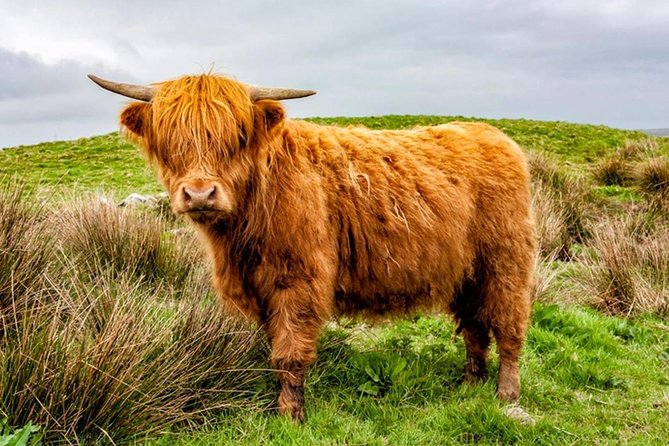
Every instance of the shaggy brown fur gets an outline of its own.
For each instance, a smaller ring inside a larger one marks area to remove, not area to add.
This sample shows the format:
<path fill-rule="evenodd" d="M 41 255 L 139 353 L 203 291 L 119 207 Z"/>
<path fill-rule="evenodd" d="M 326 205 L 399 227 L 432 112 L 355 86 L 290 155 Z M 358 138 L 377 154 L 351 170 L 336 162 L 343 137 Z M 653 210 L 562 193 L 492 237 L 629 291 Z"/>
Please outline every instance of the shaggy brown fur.
<path fill-rule="evenodd" d="M 278 403 L 280 411 L 302 420 L 304 374 L 316 358 L 316 341 L 325 322 L 334 314 L 398 315 L 421 309 L 454 313 L 467 348 L 466 380 L 486 377 L 486 360 L 492 333 L 500 353 L 498 396 L 510 401 L 519 397 L 518 356 L 526 333 L 530 308 L 529 291 L 536 242 L 530 212 L 529 178 L 525 158 L 518 146 L 500 131 L 486 124 L 455 122 L 438 126 L 398 131 L 374 131 L 362 128 L 329 127 L 284 118 L 284 109 L 277 101 L 251 101 L 244 85 L 216 75 L 190 76 L 160 84 L 152 103 L 131 103 L 123 110 L 120 120 L 156 164 L 176 212 L 186 215 L 197 227 L 210 254 L 216 291 L 225 306 L 259 322 L 266 330 L 282 386 Z M 193 209 L 190 191 L 208 198 Z"/>

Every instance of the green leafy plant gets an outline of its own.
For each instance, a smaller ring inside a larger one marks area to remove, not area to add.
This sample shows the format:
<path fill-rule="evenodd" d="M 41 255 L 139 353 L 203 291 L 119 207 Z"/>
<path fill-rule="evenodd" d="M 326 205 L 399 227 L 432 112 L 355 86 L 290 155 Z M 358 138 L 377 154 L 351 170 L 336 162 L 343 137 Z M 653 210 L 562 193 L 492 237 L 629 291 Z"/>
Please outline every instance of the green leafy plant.
<path fill-rule="evenodd" d="M 382 396 L 388 392 L 393 385 L 401 385 L 406 381 L 408 374 L 406 369 L 407 365 L 407 360 L 397 354 L 384 355 L 373 352 L 365 355 L 359 354 L 353 358 L 356 367 L 364 372 L 366 380 L 357 387 L 358 391 L 364 394 L 375 396 Z"/>
<path fill-rule="evenodd" d="M 3 420 L 0 420 L 0 446 L 36 446 L 41 444 L 42 434 L 39 427 L 30 423 L 27 424 L 21 428 L 14 430 L 13 433 L 7 422 L 7 418 Z"/>

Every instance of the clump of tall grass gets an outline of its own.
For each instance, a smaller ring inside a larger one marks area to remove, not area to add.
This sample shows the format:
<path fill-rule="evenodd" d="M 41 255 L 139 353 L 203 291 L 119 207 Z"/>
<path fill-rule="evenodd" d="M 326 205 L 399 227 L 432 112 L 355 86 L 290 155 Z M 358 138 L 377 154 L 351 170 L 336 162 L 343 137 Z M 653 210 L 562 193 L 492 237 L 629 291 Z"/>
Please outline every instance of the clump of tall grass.
<path fill-rule="evenodd" d="M 651 138 L 633 141 L 626 141 L 624 145 L 618 148 L 615 153 L 611 156 L 602 160 L 595 165 L 592 171 L 595 179 L 598 183 L 607 186 L 630 186 L 634 181 L 634 166 L 642 159 L 654 155 L 659 150 L 657 142 Z"/>
<path fill-rule="evenodd" d="M 38 202 L 25 197 L 23 186 L 19 185 L 15 187 L 0 187 L 0 317 L 10 313 L 12 307 L 25 298 L 26 289 L 39 286 L 41 275 L 48 267 L 53 255 L 53 243 L 40 216 L 40 206 Z"/>
<path fill-rule="evenodd" d="M 540 255 L 544 257 L 553 256 L 558 259 L 565 260 L 572 257 L 572 245 L 583 243 L 589 236 L 588 222 L 592 213 L 592 206 L 590 198 L 591 190 L 585 180 L 568 173 L 559 167 L 557 163 L 544 155 L 535 153 L 528 158 L 533 182 L 533 208 L 535 216 Z"/>
<path fill-rule="evenodd" d="M 654 216 L 649 216 L 647 211 L 642 210 L 630 215 L 607 219 L 601 222 L 594 231 L 590 246 L 586 251 L 585 262 L 588 267 L 582 279 L 586 295 L 593 297 L 590 303 L 608 313 L 627 316 L 648 312 L 659 314 L 669 314 L 669 224 L 662 220 L 658 221 Z"/>
<path fill-rule="evenodd" d="M 558 163 L 555 159 L 542 152 L 530 152 L 528 155 L 528 164 L 533 184 L 541 184 L 556 190 L 563 189 L 571 177 Z"/>
<path fill-rule="evenodd" d="M 4 235 L 0 275 L 3 279 L 3 308 L 0 317 L 0 418 L 7 418 L 9 426 L 24 426 L 31 422 L 43 427 L 46 441 L 122 441 L 182 424 L 188 425 L 219 416 L 222 410 L 239 406 L 264 407 L 269 401 L 261 389 L 267 388 L 265 339 L 256 328 L 228 318 L 216 303 L 192 253 L 192 243 L 188 237 L 169 233 L 169 224 L 157 217 L 98 203 L 81 203 L 50 211 L 26 206 L 19 190 L 0 195 L 0 230 Z"/>
<path fill-rule="evenodd" d="M 531 292 L 531 297 L 532 301 L 546 301 L 548 295 L 555 291 L 554 287 L 556 280 L 556 278 L 560 272 L 559 268 L 556 267 L 555 254 L 544 258 L 536 259 L 534 267 L 533 282 L 533 286 Z"/>
<path fill-rule="evenodd" d="M 639 160 L 643 158 L 654 156 L 657 154 L 660 148 L 656 138 L 645 138 L 637 140 L 628 140 L 616 150 L 616 153 L 620 158 L 628 160 Z"/>
<path fill-rule="evenodd" d="M 555 192 L 541 183 L 537 183 L 534 188 L 534 192 L 532 200 L 532 206 L 535 216 L 535 225 L 537 237 L 539 244 L 539 251 L 542 257 L 549 257 L 559 251 L 563 251 L 569 247 L 565 246 L 568 242 L 565 222 L 566 218 L 566 211 L 558 205 L 558 198 Z"/>
<path fill-rule="evenodd" d="M 619 157 L 613 157 L 602 160 L 594 166 L 593 174 L 598 183 L 608 186 L 623 186 L 628 184 L 631 180 L 631 166 L 626 160 Z"/>
<path fill-rule="evenodd" d="M 61 248 L 70 255 L 78 255 L 82 257 L 82 266 L 87 267 L 89 274 L 94 274 L 102 268 L 124 273 L 129 272 L 148 282 L 167 281 L 178 287 L 188 279 L 188 275 L 198 266 L 202 264 L 202 256 L 192 232 L 175 226 L 173 222 L 148 209 L 119 208 L 110 201 L 92 197 L 67 204 L 50 216 L 52 225 L 56 230 Z"/>
<path fill-rule="evenodd" d="M 638 165 L 635 174 L 636 180 L 636 184 L 643 193 L 650 198 L 662 201 L 669 200 L 669 159 L 662 157 L 654 157 L 649 159 L 644 163 Z"/>
<path fill-rule="evenodd" d="M 0 385 L 3 399 L 0 409 L 13 425 L 22 425 L 30 421 L 45 427 L 47 438 L 104 438 L 110 436 L 117 441 L 167 428 L 175 424 L 202 421 L 227 408 L 259 404 L 248 397 L 254 394 L 254 386 L 264 376 L 259 371 L 264 365 L 261 343 L 257 331 L 227 318 L 213 301 L 155 301 L 154 292 L 142 287 L 130 276 L 123 278 L 99 275 L 93 282 L 83 281 L 74 274 L 65 282 L 53 282 L 51 292 L 61 297 L 29 308 L 12 336 L 0 339 Z M 32 298 L 41 302 L 41 296 L 35 292 Z"/>

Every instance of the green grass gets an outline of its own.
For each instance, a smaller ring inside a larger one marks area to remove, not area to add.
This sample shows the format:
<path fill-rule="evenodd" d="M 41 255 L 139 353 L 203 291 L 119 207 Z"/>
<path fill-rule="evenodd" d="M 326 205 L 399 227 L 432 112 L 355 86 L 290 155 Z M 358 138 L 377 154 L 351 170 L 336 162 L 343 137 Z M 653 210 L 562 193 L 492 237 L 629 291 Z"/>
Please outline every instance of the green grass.
<path fill-rule="evenodd" d="M 481 385 L 463 385 L 465 351 L 461 338 L 453 339 L 454 326 L 449 320 L 439 317 L 426 317 L 401 321 L 379 328 L 350 327 L 330 330 L 322 341 L 320 357 L 310 374 L 306 390 L 307 422 L 297 425 L 272 413 L 253 411 L 241 411 L 222 415 L 218 423 L 196 433 L 175 433 L 144 443 L 153 445 L 266 444 L 298 445 L 309 444 L 431 445 L 484 444 L 666 444 L 669 434 L 669 330 L 656 328 L 662 322 L 649 317 L 631 321 L 604 316 L 592 310 L 536 304 L 521 367 L 523 390 L 520 403 L 535 421 L 535 425 L 525 425 L 509 419 L 503 412 L 504 406 L 494 398 L 496 359 L 493 354 L 492 377 Z M 381 393 L 373 396 L 364 390 L 378 370 L 386 370 Z M 388 372 L 402 362 L 407 365 L 399 373 Z"/>
<path fill-rule="evenodd" d="M 138 149 L 127 142 L 116 134 L 112 134 L 69 141 L 48 142 L 36 145 L 5 149 L 0 152 L 0 185 L 11 182 L 17 177 L 30 187 L 47 193 L 51 192 L 58 193 L 66 191 L 113 191 L 123 196 L 132 192 L 145 193 L 156 193 L 162 190 L 151 168 L 147 166 Z"/>
<path fill-rule="evenodd" d="M 620 203 L 633 203 L 642 201 L 643 199 L 642 195 L 637 191 L 629 187 L 614 185 L 608 186 L 600 186 L 595 188 L 594 192 L 596 196 L 617 200 Z"/>

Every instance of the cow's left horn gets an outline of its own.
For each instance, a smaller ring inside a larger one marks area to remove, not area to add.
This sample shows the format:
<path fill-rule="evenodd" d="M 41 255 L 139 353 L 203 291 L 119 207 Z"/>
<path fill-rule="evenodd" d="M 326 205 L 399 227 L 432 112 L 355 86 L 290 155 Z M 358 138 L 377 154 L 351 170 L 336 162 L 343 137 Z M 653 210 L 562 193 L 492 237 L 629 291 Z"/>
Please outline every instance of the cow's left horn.
<path fill-rule="evenodd" d="M 252 100 L 253 101 L 265 99 L 281 100 L 302 98 L 316 94 L 316 91 L 310 90 L 301 90 L 280 88 L 276 88 L 253 86 L 249 85 L 249 93 Z"/>
<path fill-rule="evenodd" d="M 101 87 L 109 91 L 134 99 L 149 102 L 153 99 L 156 91 L 156 87 L 131 84 L 120 83 L 102 79 L 92 74 L 87 75 L 90 79 Z"/>

